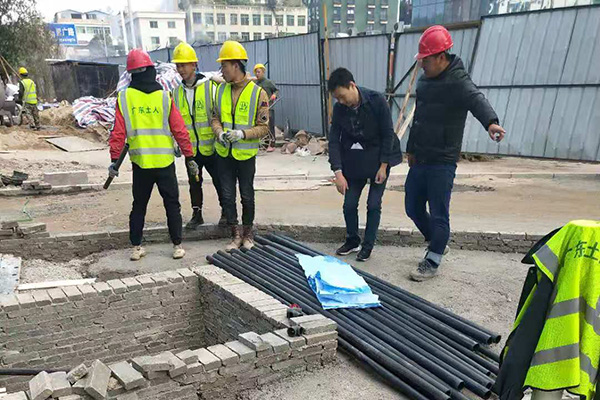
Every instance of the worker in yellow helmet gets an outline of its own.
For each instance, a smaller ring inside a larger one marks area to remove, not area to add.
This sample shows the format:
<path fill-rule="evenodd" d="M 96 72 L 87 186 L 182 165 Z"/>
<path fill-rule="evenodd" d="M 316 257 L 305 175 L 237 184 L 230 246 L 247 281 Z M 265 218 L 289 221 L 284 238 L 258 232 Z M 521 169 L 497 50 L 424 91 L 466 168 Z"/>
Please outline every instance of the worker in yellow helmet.
<path fill-rule="evenodd" d="M 222 201 L 220 180 L 217 170 L 217 158 L 214 145 L 214 137 L 210 123 L 213 113 L 216 84 L 203 74 L 197 71 L 198 58 L 194 49 L 189 44 L 182 42 L 175 47 L 172 62 L 176 64 L 178 72 L 183 80 L 180 86 L 174 89 L 172 95 L 174 101 L 181 113 L 190 136 L 194 154 L 193 158 L 200 169 L 199 180 L 189 177 L 189 188 L 192 208 L 193 212 L 191 220 L 186 224 L 186 229 L 195 229 L 204 223 L 202 211 L 203 203 L 202 168 L 205 167 L 211 177 L 222 208 Z M 225 225 L 226 221 L 222 210 L 219 225 Z"/>
<path fill-rule="evenodd" d="M 39 113 L 37 106 L 37 94 L 35 82 L 29 78 L 28 70 L 24 67 L 19 67 L 19 74 L 21 79 L 19 83 L 19 92 L 16 99 L 16 103 L 23 105 L 25 112 L 29 114 L 32 118 L 34 123 L 29 125 L 36 130 L 40 130 Z"/>
<path fill-rule="evenodd" d="M 222 188 L 223 206 L 228 224 L 231 228 L 232 242 L 227 246 L 227 250 L 232 250 L 243 246 L 248 249 L 253 247 L 253 225 L 255 213 L 254 177 L 256 168 L 256 157 L 258 153 L 260 139 L 268 134 L 269 114 L 269 100 L 265 91 L 253 82 L 246 70 L 248 56 L 243 46 L 236 41 L 226 41 L 221 48 L 217 62 L 221 64 L 221 71 L 226 82 L 220 84 L 217 90 L 216 105 L 211 124 L 215 137 L 215 148 L 218 155 L 219 171 Z M 236 182 L 238 182 L 241 198 L 243 232 L 239 230 L 236 203 Z"/>
<path fill-rule="evenodd" d="M 278 96 L 278 89 L 272 81 L 266 78 L 266 69 L 265 65 L 259 63 L 254 66 L 254 72 L 256 79 L 256 84 L 260 86 L 266 93 L 269 98 L 271 106 L 274 103 Z M 274 151 L 275 140 L 274 119 L 274 113 L 272 109 L 270 109 L 269 122 L 269 142 L 267 152 L 271 152 Z"/>

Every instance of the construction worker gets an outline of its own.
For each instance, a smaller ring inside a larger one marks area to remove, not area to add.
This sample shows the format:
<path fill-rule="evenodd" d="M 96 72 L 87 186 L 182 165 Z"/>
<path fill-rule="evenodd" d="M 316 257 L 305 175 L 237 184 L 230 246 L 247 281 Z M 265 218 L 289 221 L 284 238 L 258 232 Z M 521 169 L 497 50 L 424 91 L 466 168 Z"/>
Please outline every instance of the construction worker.
<path fill-rule="evenodd" d="M 522 262 L 534 265 L 529 270 L 520 299 L 514 326 L 502 353 L 501 368 L 495 383 L 494 393 L 498 393 L 500 400 L 511 400 L 522 399 L 525 388 L 532 388 L 534 400 L 561 400 L 564 389 L 582 399 L 600 399 L 598 383 L 600 362 L 600 221 L 576 220 L 545 236 L 531 249 Z"/>
<path fill-rule="evenodd" d="M 24 67 L 19 67 L 19 73 L 21 79 L 19 83 L 19 91 L 15 103 L 23 105 L 26 112 L 33 120 L 33 124 L 29 125 L 36 130 L 40 130 L 39 113 L 37 106 L 37 94 L 35 82 L 29 78 L 28 70 Z"/>
<path fill-rule="evenodd" d="M 181 245 L 182 239 L 182 220 L 178 184 L 175 168 L 174 138 L 186 158 L 188 173 L 193 176 L 199 175 L 199 168 L 193 158 L 193 151 L 189 135 L 182 117 L 172 100 L 169 92 L 164 90 L 157 82 L 154 64 L 147 53 L 140 49 L 134 49 L 129 52 L 127 59 L 127 71 L 131 73 L 131 82 L 128 88 L 119 92 L 115 117 L 114 127 L 109 138 L 110 152 L 112 162 L 109 168 L 109 177 L 119 176 L 115 164 L 126 142 L 129 144 L 129 156 L 133 165 L 133 205 L 129 220 L 130 230 L 130 239 L 133 249 L 130 258 L 134 262 L 146 254 L 145 248 L 141 247 L 146 210 L 154 186 L 156 183 L 166 211 L 169 234 L 174 247 L 173 258 L 180 259 L 186 254 Z"/>
<path fill-rule="evenodd" d="M 417 59 L 424 72 L 417 84 L 416 95 L 416 109 L 406 149 L 410 169 L 405 184 L 405 204 L 406 212 L 423 235 L 428 245 L 424 258 L 419 263 L 415 271 L 411 273 L 411 279 L 418 281 L 426 280 L 435 276 L 446 252 L 450 233 L 449 216 L 449 207 L 456 167 L 460 154 L 466 118 L 468 110 L 476 117 L 487 131 L 492 140 L 500 142 L 506 133 L 499 124 L 499 119 L 490 104 L 472 81 L 459 57 L 448 53 L 453 44 L 450 34 L 444 27 L 438 25 L 428 28 L 420 38 Z"/>
<path fill-rule="evenodd" d="M 357 252 L 356 261 L 365 261 L 370 258 L 376 239 L 381 216 L 382 200 L 391 167 L 401 163 L 402 157 L 399 139 L 394 133 L 392 120 L 388 104 L 382 94 L 366 88 L 357 86 L 351 72 L 344 68 L 339 68 L 332 72 L 328 80 L 328 90 L 337 100 L 333 110 L 332 124 L 329 135 L 329 160 L 332 170 L 335 174 L 335 182 L 338 192 L 344 196 L 343 210 L 347 231 L 345 243 L 335 252 L 341 256 Z M 362 245 L 359 233 L 358 207 L 361 194 L 368 181 L 369 187 L 367 203 L 367 220 L 364 238 Z"/>
<path fill-rule="evenodd" d="M 206 168 L 213 181 L 221 207 L 221 217 L 218 224 L 223 226 L 226 222 L 223 209 L 220 180 L 217 170 L 217 160 L 214 145 L 214 137 L 210 123 L 213 113 L 214 95 L 216 91 L 216 84 L 203 74 L 196 72 L 198 60 L 195 50 L 189 44 L 182 42 L 175 48 L 172 62 L 176 64 L 178 72 L 183 79 L 182 84 L 173 90 L 173 99 L 181 114 L 188 130 L 193 150 L 193 158 L 200 169 L 198 181 L 190 174 L 189 185 L 190 196 L 193 212 L 191 220 L 186 224 L 186 229 L 195 229 L 204 223 L 202 211 L 203 202 L 202 173 L 202 167 Z"/>
<path fill-rule="evenodd" d="M 278 94 L 278 89 L 272 81 L 266 78 L 266 69 L 265 65 L 259 63 L 254 66 L 254 71 L 256 84 L 262 88 L 266 93 L 270 101 L 271 106 L 277 98 Z M 269 119 L 269 141 L 268 146 L 266 152 L 273 152 L 275 149 L 275 136 L 274 115 L 274 111 L 270 108 Z"/>
<path fill-rule="evenodd" d="M 216 109 L 211 123 L 216 140 L 215 146 L 219 162 L 218 168 L 221 179 L 223 202 L 227 223 L 231 228 L 232 241 L 227 247 L 227 251 L 243 246 L 247 249 L 253 247 L 253 225 L 255 213 L 254 177 L 256 169 L 256 156 L 259 150 L 260 139 L 268 134 L 269 112 L 268 98 L 265 91 L 253 82 L 246 70 L 248 56 L 243 46 L 238 41 L 226 41 L 221 48 L 217 62 L 221 64 L 222 73 L 226 82 L 219 85 L 217 90 Z M 236 206 L 236 182 L 238 182 L 241 197 L 243 233 L 238 226 L 238 216 Z"/>

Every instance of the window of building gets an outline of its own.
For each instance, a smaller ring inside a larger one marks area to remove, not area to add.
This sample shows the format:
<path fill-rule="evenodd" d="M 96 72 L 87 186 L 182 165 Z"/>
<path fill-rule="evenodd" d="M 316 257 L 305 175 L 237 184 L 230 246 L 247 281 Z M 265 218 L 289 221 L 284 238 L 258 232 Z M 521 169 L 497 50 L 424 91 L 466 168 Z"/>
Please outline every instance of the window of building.
<path fill-rule="evenodd" d="M 250 40 L 250 36 L 249 32 L 242 32 L 241 37 L 243 42 L 244 41 L 248 41 Z"/>
<path fill-rule="evenodd" d="M 334 23 L 333 26 L 333 33 L 337 35 L 338 34 L 341 32 L 341 25 L 338 23 Z"/>
<path fill-rule="evenodd" d="M 366 31 L 369 32 L 370 32 L 374 30 L 374 26 L 373 24 L 369 24 L 368 26 L 367 24 Z"/>
<path fill-rule="evenodd" d="M 368 7 L 375 7 L 375 0 L 368 0 L 367 3 Z"/>
<path fill-rule="evenodd" d="M 250 25 L 249 24 L 249 15 L 247 14 L 241 14 L 241 25 L 246 26 Z"/>
<path fill-rule="evenodd" d="M 351 7 L 355 6 L 355 0 L 347 0 L 347 6 L 351 6 Z"/>
<path fill-rule="evenodd" d="M 81 34 L 85 34 L 86 32 L 86 28 L 83 26 L 78 26 L 76 27 L 77 33 Z"/>
<path fill-rule="evenodd" d="M 272 15 L 270 14 L 265 14 L 264 17 L 264 25 L 267 26 L 271 26 L 272 24 Z"/>
<path fill-rule="evenodd" d="M 224 13 L 218 13 L 217 16 L 217 25 L 224 25 L 226 24 L 226 20 L 225 15 Z"/>
<path fill-rule="evenodd" d="M 295 24 L 295 16 L 293 15 L 287 15 L 286 22 L 287 22 L 287 26 L 294 26 Z"/>
<path fill-rule="evenodd" d="M 224 32 L 218 32 L 218 42 L 225 42 L 227 39 L 227 34 Z"/>
<path fill-rule="evenodd" d="M 347 11 L 347 20 L 348 22 L 352 22 L 355 21 L 355 9 L 353 8 L 348 8 Z"/>
<path fill-rule="evenodd" d="M 106 35 L 110 35 L 111 33 L 111 32 L 110 28 L 106 27 L 105 29 L 104 27 L 104 32 Z"/>
<path fill-rule="evenodd" d="M 388 17 L 388 10 L 387 8 L 383 8 L 381 9 L 380 10 L 380 21 L 387 21 Z"/>
<path fill-rule="evenodd" d="M 174 21 L 168 21 L 168 28 L 171 29 L 175 29 L 176 27 L 176 22 Z"/>
<path fill-rule="evenodd" d="M 151 37 L 151 42 L 153 46 L 160 46 L 160 37 Z"/>
<path fill-rule="evenodd" d="M 298 16 L 298 26 L 306 26 L 306 17 L 304 16 Z"/>
<path fill-rule="evenodd" d="M 214 32 L 207 32 L 206 34 L 208 37 L 210 41 L 210 42 L 214 42 L 215 40 L 215 36 Z"/>
<path fill-rule="evenodd" d="M 374 16 L 375 14 L 374 9 L 368 9 L 367 12 L 367 20 L 370 21 L 374 21 Z"/>
<path fill-rule="evenodd" d="M 237 32 L 230 32 L 230 39 L 234 40 L 238 40 L 239 38 L 239 36 Z"/>
<path fill-rule="evenodd" d="M 256 26 L 260 26 L 261 24 L 261 15 L 259 14 L 253 14 L 252 17 L 253 21 L 253 25 Z"/>
<path fill-rule="evenodd" d="M 276 15 L 276 25 L 279 26 L 283 26 L 283 15 Z"/>
<path fill-rule="evenodd" d="M 253 40 L 261 40 L 262 38 L 262 37 L 261 33 L 253 33 Z"/>
<path fill-rule="evenodd" d="M 380 5 L 383 6 L 389 6 L 389 0 L 380 0 Z"/>
<path fill-rule="evenodd" d="M 333 17 L 334 21 L 339 21 L 341 18 L 341 8 L 334 8 L 333 13 Z"/>
<path fill-rule="evenodd" d="M 157 29 L 158 27 L 158 21 L 149 21 L 150 27 L 150 28 L 154 28 Z"/>
<path fill-rule="evenodd" d="M 230 14 L 230 25 L 238 25 L 238 14 Z"/>
<path fill-rule="evenodd" d="M 95 14 L 88 14 L 90 13 L 86 14 L 86 19 L 91 20 L 95 20 L 97 19 L 97 15 Z"/>
<path fill-rule="evenodd" d="M 268 39 L 273 37 L 275 36 L 271 33 L 265 33 L 264 36 L 265 39 Z"/>
<path fill-rule="evenodd" d="M 193 13 L 193 23 L 196 24 L 201 24 L 202 22 L 202 14 L 200 13 Z"/>
<path fill-rule="evenodd" d="M 337 6 L 341 6 L 341 0 L 333 0 L 333 3 L 334 7 Z"/>
<path fill-rule="evenodd" d="M 71 19 L 82 19 L 82 14 L 80 13 L 71 13 Z"/>
<path fill-rule="evenodd" d="M 206 13 L 208 14 L 205 14 L 205 21 L 206 25 L 214 25 L 214 15 L 210 13 Z"/>

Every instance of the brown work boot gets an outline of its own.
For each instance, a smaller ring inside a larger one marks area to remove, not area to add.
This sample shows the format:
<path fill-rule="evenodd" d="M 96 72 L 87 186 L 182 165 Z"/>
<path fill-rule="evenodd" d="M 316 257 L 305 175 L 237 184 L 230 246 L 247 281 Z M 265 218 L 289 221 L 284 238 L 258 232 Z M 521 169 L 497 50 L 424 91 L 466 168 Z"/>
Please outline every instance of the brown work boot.
<path fill-rule="evenodd" d="M 253 227 L 251 226 L 243 226 L 243 233 L 242 240 L 243 238 L 242 244 L 244 248 L 250 250 L 253 246 L 254 248 L 253 233 Z"/>
<path fill-rule="evenodd" d="M 226 251 L 230 252 L 231 251 L 235 249 L 239 249 L 242 245 L 243 241 L 241 236 L 239 226 L 235 225 L 231 227 L 231 232 L 232 242 L 228 245 L 226 247 Z"/>

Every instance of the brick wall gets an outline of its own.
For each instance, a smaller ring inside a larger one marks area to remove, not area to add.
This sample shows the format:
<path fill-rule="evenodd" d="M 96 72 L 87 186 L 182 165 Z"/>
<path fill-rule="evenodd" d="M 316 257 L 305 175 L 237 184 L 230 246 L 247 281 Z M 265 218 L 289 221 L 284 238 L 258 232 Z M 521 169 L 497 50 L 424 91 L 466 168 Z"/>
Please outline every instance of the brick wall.
<path fill-rule="evenodd" d="M 19 368 L 67 368 L 96 358 L 109 363 L 125 358 L 171 350 L 189 349 L 234 340 L 240 332 L 251 330 L 261 333 L 284 327 L 286 306 L 233 276 L 211 265 L 188 269 L 183 269 L 58 289 L 31 291 L 0 297 L 0 367 Z M 0 377 L 0 387 L 5 386 L 13 390 L 24 382 L 24 378 Z"/>

